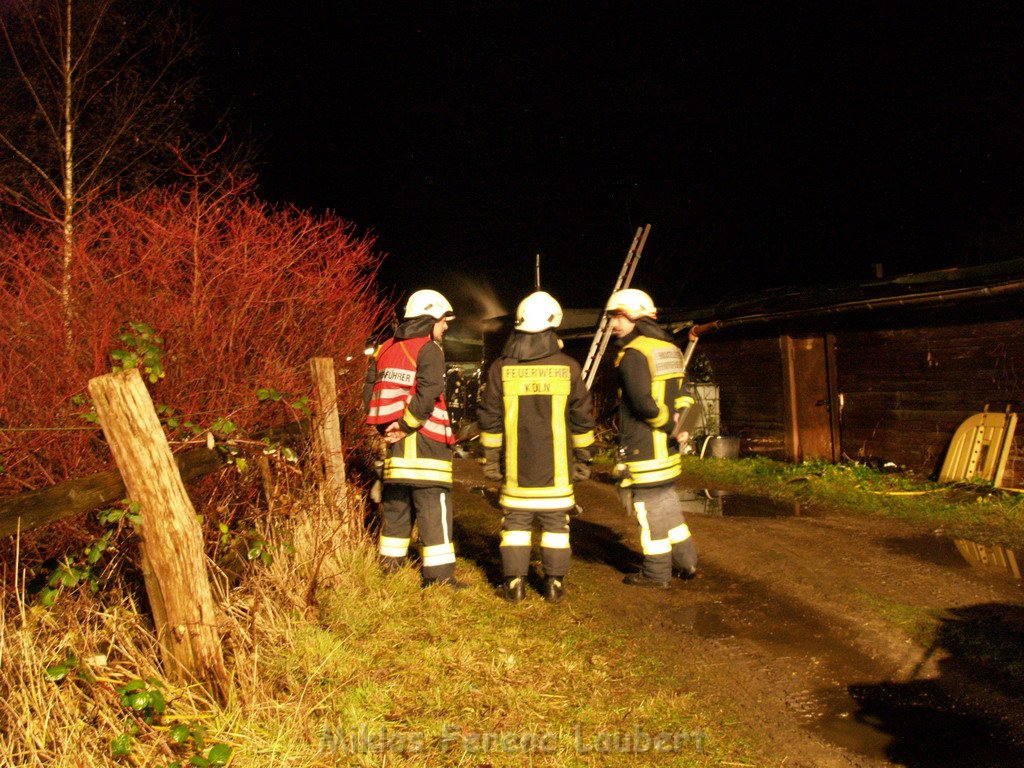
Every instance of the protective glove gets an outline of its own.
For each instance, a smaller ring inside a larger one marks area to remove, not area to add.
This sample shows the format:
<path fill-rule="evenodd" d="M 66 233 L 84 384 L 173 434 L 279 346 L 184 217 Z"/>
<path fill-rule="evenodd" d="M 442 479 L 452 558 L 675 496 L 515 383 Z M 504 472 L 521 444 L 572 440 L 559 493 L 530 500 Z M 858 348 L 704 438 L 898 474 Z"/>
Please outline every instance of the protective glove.
<path fill-rule="evenodd" d="M 493 481 L 501 481 L 503 477 L 501 469 L 501 448 L 484 448 L 484 456 L 483 473 L 486 478 Z"/>
<path fill-rule="evenodd" d="M 616 464 L 613 470 L 613 475 L 616 479 L 616 490 L 619 500 L 623 507 L 626 514 L 630 515 L 634 514 L 633 503 L 632 478 L 631 473 L 625 463 L 620 462 Z"/>
<path fill-rule="evenodd" d="M 589 448 L 574 448 L 574 463 L 572 477 L 572 482 L 577 482 L 589 479 L 591 476 L 591 454 Z"/>
<path fill-rule="evenodd" d="M 373 466 L 375 478 L 370 488 L 369 495 L 371 502 L 377 504 L 381 502 L 383 493 L 383 474 L 384 462 L 379 460 L 374 462 Z"/>

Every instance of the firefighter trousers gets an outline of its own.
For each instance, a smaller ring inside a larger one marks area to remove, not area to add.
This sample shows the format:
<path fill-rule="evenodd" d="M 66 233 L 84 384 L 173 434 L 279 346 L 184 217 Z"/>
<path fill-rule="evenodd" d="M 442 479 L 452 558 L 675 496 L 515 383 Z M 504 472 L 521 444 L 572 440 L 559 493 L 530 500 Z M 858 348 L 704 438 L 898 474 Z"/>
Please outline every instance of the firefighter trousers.
<path fill-rule="evenodd" d="M 400 564 L 406 556 L 411 542 L 412 523 L 415 519 L 422 545 L 422 574 L 425 581 L 431 581 L 450 578 L 454 575 L 455 554 L 452 536 L 453 526 L 453 514 L 450 489 L 442 487 L 421 487 L 385 482 L 383 490 L 383 523 L 379 549 L 381 557 Z"/>
<path fill-rule="evenodd" d="M 568 571 L 571 552 L 569 541 L 569 519 L 566 510 L 522 510 L 505 508 L 504 513 L 500 550 L 505 579 L 528 575 L 531 551 L 533 523 L 535 519 L 539 522 L 542 532 L 540 543 L 544 575 L 548 577 L 564 577 Z"/>
<path fill-rule="evenodd" d="M 697 553 L 688 527 L 685 521 L 677 491 L 672 483 L 653 487 L 633 487 L 633 511 L 640 528 L 641 545 L 644 557 L 642 573 L 652 579 L 666 581 L 671 579 L 673 567 L 681 571 L 693 571 L 697 565 Z"/>

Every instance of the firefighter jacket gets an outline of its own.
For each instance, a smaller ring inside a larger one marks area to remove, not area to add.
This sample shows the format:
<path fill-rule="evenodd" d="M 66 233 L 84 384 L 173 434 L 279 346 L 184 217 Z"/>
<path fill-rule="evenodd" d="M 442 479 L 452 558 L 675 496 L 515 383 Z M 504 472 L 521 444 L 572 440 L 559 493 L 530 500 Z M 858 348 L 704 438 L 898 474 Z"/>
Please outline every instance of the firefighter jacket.
<path fill-rule="evenodd" d="M 560 350 L 560 342 L 553 330 L 536 333 L 513 332 L 501 356 L 491 365 L 478 408 L 481 444 L 485 449 L 503 448 L 505 468 L 500 503 L 506 509 L 558 511 L 575 507 L 572 482 L 574 449 L 590 448 L 594 441 L 594 422 L 591 397 L 582 380 L 580 364 Z"/>
<path fill-rule="evenodd" d="M 430 336 L 434 320 L 428 317 L 410 320 L 399 326 L 394 337 L 380 345 L 370 362 L 364 396 L 368 411 L 367 422 L 382 431 L 390 424 L 397 421 L 406 435 L 404 439 L 389 446 L 384 465 L 384 481 L 416 486 L 435 486 L 450 487 L 452 478 L 452 446 L 455 442 L 444 398 L 445 366 L 443 350 Z"/>
<path fill-rule="evenodd" d="M 680 474 L 679 446 L 671 435 L 678 415 L 695 402 L 684 385 L 683 355 L 667 333 L 651 320 L 642 318 L 632 333 L 617 342 L 622 347 L 615 362 L 619 377 L 621 402 L 620 409 L 620 457 L 627 469 L 621 481 L 622 486 L 656 486 L 672 483 Z"/>

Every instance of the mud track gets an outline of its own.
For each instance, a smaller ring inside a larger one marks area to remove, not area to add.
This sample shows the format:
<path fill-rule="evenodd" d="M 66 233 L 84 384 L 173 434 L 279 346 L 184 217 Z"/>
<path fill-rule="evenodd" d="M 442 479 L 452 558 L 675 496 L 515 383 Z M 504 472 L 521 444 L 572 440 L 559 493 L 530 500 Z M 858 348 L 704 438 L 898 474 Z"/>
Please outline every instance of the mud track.
<path fill-rule="evenodd" d="M 1024 690 L 970 653 L 971 639 L 985 634 L 1008 638 L 1024 669 L 1024 590 L 1010 575 L 969 565 L 947 539 L 897 521 L 833 511 L 779 510 L 755 502 L 725 516 L 691 511 L 687 516 L 701 559 L 701 577 L 660 591 L 623 586 L 622 575 L 640 567 L 639 543 L 634 523 L 622 513 L 612 485 L 590 480 L 577 485 L 577 499 L 584 512 L 572 520 L 572 590 L 595 590 L 604 597 L 611 619 L 634 627 L 653 652 L 667 657 L 678 671 L 680 681 L 719 720 L 723 734 L 755 744 L 765 765 L 814 767 L 906 765 L 921 768 L 1024 765 Z M 474 462 L 460 459 L 456 465 L 455 504 L 489 508 L 499 518 L 493 484 L 486 483 Z M 938 629 L 927 646 L 920 643 L 905 616 L 938 616 Z M 498 544 L 492 531 L 462 530 L 467 550 L 482 552 Z M 495 582 L 500 578 L 494 557 L 483 564 Z"/>

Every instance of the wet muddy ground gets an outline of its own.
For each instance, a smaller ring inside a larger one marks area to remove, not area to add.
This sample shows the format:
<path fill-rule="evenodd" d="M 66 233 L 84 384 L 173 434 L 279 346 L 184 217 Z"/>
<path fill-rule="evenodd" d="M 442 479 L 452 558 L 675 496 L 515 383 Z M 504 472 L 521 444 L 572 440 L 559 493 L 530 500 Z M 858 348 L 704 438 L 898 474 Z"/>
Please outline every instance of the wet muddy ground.
<path fill-rule="evenodd" d="M 680 488 L 701 560 L 701 577 L 663 590 L 643 590 L 621 584 L 623 574 L 639 569 L 640 557 L 635 524 L 622 513 L 612 485 L 592 480 L 576 486 L 582 514 L 572 519 L 572 590 L 598 590 L 612 619 L 637 627 L 638 637 L 674 664 L 682 684 L 715 713 L 722 736 L 750 740 L 763 756 L 763 766 L 1023 766 L 1024 756 L 1024 592 L 1005 556 L 968 542 L 956 542 L 898 521 L 776 504 L 763 499 Z M 456 463 L 456 503 L 496 505 L 496 495 L 472 461 Z M 1017 677 L 1003 676 L 978 640 L 983 637 L 1001 637 L 1006 658 L 1017 664 Z M 466 531 L 467 536 L 487 538 L 490 532 Z"/>

